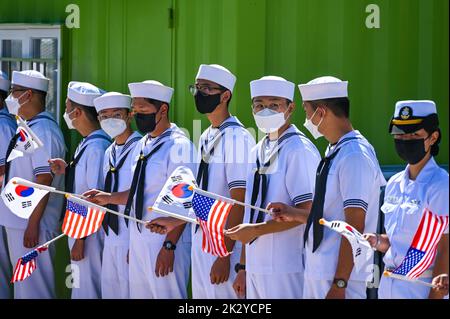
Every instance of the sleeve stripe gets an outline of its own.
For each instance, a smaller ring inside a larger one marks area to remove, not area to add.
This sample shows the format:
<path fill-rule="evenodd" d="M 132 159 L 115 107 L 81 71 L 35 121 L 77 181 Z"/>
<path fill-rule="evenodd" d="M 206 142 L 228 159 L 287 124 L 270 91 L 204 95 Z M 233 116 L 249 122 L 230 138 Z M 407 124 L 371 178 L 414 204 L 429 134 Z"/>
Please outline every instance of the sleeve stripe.
<path fill-rule="evenodd" d="M 1 160 L 0 158 L 0 166 L 2 166 L 6 164 L 6 158 L 2 158 Z"/>
<path fill-rule="evenodd" d="M 344 208 L 352 206 L 353 207 L 359 207 L 364 208 L 367 212 L 368 207 L 368 203 L 362 200 L 358 199 L 347 199 L 349 200 L 345 200 L 343 205 L 344 207 Z"/>
<path fill-rule="evenodd" d="M 246 186 L 246 181 L 242 181 L 243 180 L 239 181 L 234 181 L 229 183 L 228 186 L 229 189 L 236 188 L 245 188 Z"/>
<path fill-rule="evenodd" d="M 312 200 L 313 199 L 313 195 L 312 193 L 308 193 L 306 194 L 300 195 L 295 197 L 293 200 L 294 204 L 296 205 L 303 202 Z"/>
<path fill-rule="evenodd" d="M 51 172 L 51 170 L 49 166 L 46 166 L 42 167 L 38 167 L 33 170 L 34 175 L 44 174 L 48 173 L 49 175 Z"/>

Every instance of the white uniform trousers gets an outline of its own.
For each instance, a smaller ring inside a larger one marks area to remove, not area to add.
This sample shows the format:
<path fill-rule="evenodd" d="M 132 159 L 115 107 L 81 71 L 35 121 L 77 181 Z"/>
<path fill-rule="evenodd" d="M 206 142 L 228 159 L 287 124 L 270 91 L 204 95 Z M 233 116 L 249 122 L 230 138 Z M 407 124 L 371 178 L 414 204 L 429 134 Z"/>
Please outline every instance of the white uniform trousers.
<path fill-rule="evenodd" d="M 301 299 L 303 294 L 303 273 L 294 273 L 272 274 L 260 274 L 250 273 L 246 272 L 246 295 L 247 299 Z"/>
<path fill-rule="evenodd" d="M 23 281 L 17 282 L 14 283 L 14 299 L 51 299 L 55 298 L 55 282 L 53 261 L 55 254 L 55 245 L 51 244 L 47 251 L 40 253 L 36 259 L 36 268 L 32 274 Z M 6 230 L 11 264 L 12 264 L 14 268 L 19 258 L 33 250 L 32 248 L 27 248 L 23 246 L 23 241 L 25 230 L 15 229 L 7 227 Z M 48 241 L 57 236 L 55 233 L 48 231 L 40 230 L 39 235 L 39 245 Z"/>
<path fill-rule="evenodd" d="M 129 247 L 128 241 L 122 243 L 105 243 L 103 251 L 103 255 L 101 275 L 101 283 L 102 299 L 129 299 L 129 274 L 127 259 L 127 255 Z M 109 240 L 105 237 L 105 241 Z"/>
<path fill-rule="evenodd" d="M 240 259 L 240 251 L 233 251 L 230 258 L 230 268 L 229 279 L 224 283 L 218 285 L 216 284 L 211 284 L 210 276 L 211 268 L 217 257 L 214 256 L 202 251 L 202 232 L 200 227 L 197 232 L 192 235 L 192 248 L 191 252 L 192 264 L 192 295 L 193 299 L 237 299 L 237 296 L 232 286 L 236 276 L 234 268 L 236 263 L 238 263 Z"/>
<path fill-rule="evenodd" d="M 430 287 L 429 287 L 415 283 L 412 283 L 401 280 L 385 277 L 383 276 L 380 282 L 380 286 L 378 290 L 378 299 L 427 299 L 430 291 Z M 420 280 L 431 283 L 432 278 L 420 278 Z"/>
<path fill-rule="evenodd" d="M 84 258 L 80 261 L 71 261 L 72 277 L 73 282 L 71 298 L 73 299 L 101 299 L 101 278 L 102 258 L 104 238 L 104 232 L 102 227 L 97 232 L 87 237 L 85 241 L 84 250 Z M 69 249 L 71 250 L 76 239 L 69 238 Z"/>
<path fill-rule="evenodd" d="M 320 280 L 304 278 L 304 282 L 303 299 L 325 299 L 332 285 L 333 281 L 331 280 Z M 366 286 L 366 281 L 355 281 L 351 280 L 347 282 L 347 287 L 345 293 L 345 299 L 367 299 Z"/>
<path fill-rule="evenodd" d="M 11 299 L 10 289 L 10 285 L 9 283 L 11 279 L 12 274 L 11 273 L 11 265 L 8 253 L 7 239 L 6 232 L 3 226 L 0 226 L 0 299 Z"/>
<path fill-rule="evenodd" d="M 164 236 L 156 234 L 150 236 L 137 234 L 137 230 L 135 226 L 131 225 L 130 247 L 129 258 L 130 299 L 187 299 L 187 288 L 189 276 L 190 258 L 190 243 L 184 242 L 180 239 L 176 245 L 174 264 L 173 271 L 166 276 L 162 277 L 156 277 L 155 268 L 157 257 L 162 247 L 160 240 L 156 240 L 151 236 Z M 148 229 L 142 229 L 143 232 L 148 232 Z"/>

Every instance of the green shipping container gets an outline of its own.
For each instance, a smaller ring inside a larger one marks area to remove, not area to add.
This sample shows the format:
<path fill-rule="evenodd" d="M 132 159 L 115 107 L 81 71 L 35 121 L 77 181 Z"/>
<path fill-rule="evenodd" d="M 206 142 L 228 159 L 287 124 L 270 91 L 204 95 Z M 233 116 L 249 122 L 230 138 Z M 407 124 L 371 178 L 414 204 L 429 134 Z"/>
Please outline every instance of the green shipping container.
<path fill-rule="evenodd" d="M 448 163 L 449 49 L 449 2 L 445 0 L 92 0 L 1 0 L 0 19 L 0 40 L 8 39 L 3 31 L 17 28 L 56 25 L 60 36 L 55 56 L 59 66 L 52 69 L 59 81 L 54 84 L 55 98 L 59 99 L 59 110 L 55 109 L 61 123 L 68 81 L 75 80 L 91 82 L 108 91 L 128 92 L 127 83 L 153 79 L 174 87 L 175 91 L 171 109 L 171 120 L 188 130 L 195 143 L 208 124 L 206 118 L 195 111 L 193 99 L 187 88 L 193 81 L 200 63 L 215 63 L 227 66 L 238 78 L 230 111 L 256 133 L 250 106 L 249 82 L 265 75 L 279 75 L 297 84 L 306 82 L 321 75 L 332 75 L 349 81 L 352 123 L 374 144 L 381 165 L 403 164 L 395 153 L 392 140 L 387 131 L 396 101 L 404 99 L 430 99 L 436 101 L 443 137 L 437 161 L 442 164 Z M 68 262 L 66 243 L 62 241 L 58 245 L 57 284 L 59 297 L 68 297 L 68 290 L 64 288 L 65 268 Z M 67 28 L 65 19 L 71 14 L 70 3 L 79 7 L 80 28 Z M 297 89 L 296 98 L 297 110 L 292 120 L 301 130 L 305 117 L 301 105 L 301 99 Z M 367 28 L 366 20 L 371 17 L 371 3 L 379 8 L 379 28 Z M 66 125 L 62 124 L 69 149 L 73 152 L 80 138 L 76 133 L 68 131 Z M 17 62 L 12 54 L 6 57 L 4 50 L 1 57 L 2 67 Z M 322 139 L 316 142 L 320 152 L 324 151 L 327 143 Z M 30 59 L 36 56 L 21 56 Z"/>

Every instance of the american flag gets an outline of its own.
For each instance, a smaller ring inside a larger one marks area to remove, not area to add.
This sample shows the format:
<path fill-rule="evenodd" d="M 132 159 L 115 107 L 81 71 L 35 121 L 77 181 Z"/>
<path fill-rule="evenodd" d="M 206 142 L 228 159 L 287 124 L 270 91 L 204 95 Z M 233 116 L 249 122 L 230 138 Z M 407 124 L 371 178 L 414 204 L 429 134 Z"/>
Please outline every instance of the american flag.
<path fill-rule="evenodd" d="M 449 223 L 449 216 L 437 216 L 427 209 L 424 213 L 411 245 L 405 257 L 400 266 L 395 269 L 393 273 L 411 278 L 417 278 L 430 267 L 433 262 L 436 255 L 437 247 L 442 234 L 448 225 Z"/>
<path fill-rule="evenodd" d="M 101 210 L 97 208 L 93 207 L 87 207 L 78 203 L 72 202 L 74 201 L 67 200 L 66 212 L 64 220 L 62 227 L 62 232 L 68 236 L 77 239 L 83 238 L 88 236 L 96 232 L 101 227 L 103 219 L 105 214 L 105 210 Z"/>
<path fill-rule="evenodd" d="M 202 242 L 202 250 L 215 256 L 224 257 L 230 254 L 226 247 L 224 237 L 224 225 L 227 219 L 227 217 L 232 207 L 232 204 L 195 193 L 192 200 L 192 206 L 203 233 Z"/>
<path fill-rule="evenodd" d="M 39 254 L 47 250 L 49 248 L 46 246 L 40 246 L 18 259 L 17 263 L 14 270 L 12 280 L 11 278 L 11 283 L 18 281 L 22 281 L 31 275 L 36 268 L 36 259 Z"/>

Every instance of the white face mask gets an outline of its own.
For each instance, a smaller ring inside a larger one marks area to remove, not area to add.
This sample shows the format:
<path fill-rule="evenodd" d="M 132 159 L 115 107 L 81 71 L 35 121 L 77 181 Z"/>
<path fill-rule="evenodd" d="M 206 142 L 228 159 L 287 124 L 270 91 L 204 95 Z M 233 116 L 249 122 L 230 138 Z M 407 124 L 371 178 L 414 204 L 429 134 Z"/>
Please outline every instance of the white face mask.
<path fill-rule="evenodd" d="M 323 136 L 323 134 L 319 132 L 318 128 L 322 122 L 323 121 L 323 117 L 317 125 L 314 125 L 311 120 L 312 120 L 316 113 L 318 109 L 316 109 L 316 110 L 313 114 L 310 119 L 305 119 L 304 127 L 307 128 L 307 129 L 315 139 L 319 139 L 318 138 Z"/>
<path fill-rule="evenodd" d="M 114 138 L 119 135 L 123 133 L 126 130 L 127 126 L 125 120 L 121 119 L 107 118 L 109 119 L 102 120 L 100 123 L 101 128 L 112 138 Z"/>
<path fill-rule="evenodd" d="M 13 97 L 11 93 L 5 100 L 5 102 L 7 106 L 7 108 L 10 114 L 17 115 L 20 108 L 23 104 L 21 104 L 20 105 L 19 100 L 26 92 L 25 92 L 18 98 Z"/>
<path fill-rule="evenodd" d="M 286 123 L 285 114 L 284 112 L 279 113 L 275 111 L 266 108 L 253 115 L 257 126 L 262 132 L 267 133 L 271 133 L 275 132 Z"/>
<path fill-rule="evenodd" d="M 65 112 L 63 116 L 64 119 L 69 129 L 75 129 L 75 127 L 73 125 L 73 120 L 75 119 L 70 119 L 69 115 L 73 113 L 76 110 L 74 109 L 73 111 L 69 113 Z"/>

